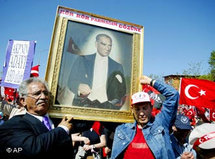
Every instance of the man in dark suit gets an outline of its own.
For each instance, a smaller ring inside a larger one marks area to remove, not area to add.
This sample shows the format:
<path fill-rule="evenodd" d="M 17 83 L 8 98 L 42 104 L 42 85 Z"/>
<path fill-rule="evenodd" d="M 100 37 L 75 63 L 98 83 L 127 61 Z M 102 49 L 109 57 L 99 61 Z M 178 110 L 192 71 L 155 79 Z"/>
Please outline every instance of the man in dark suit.
<path fill-rule="evenodd" d="M 70 130 L 73 128 L 71 123 L 72 117 L 64 117 L 58 126 L 55 128 L 49 117 L 47 113 L 49 108 L 50 92 L 49 94 L 47 83 L 37 78 L 31 78 L 22 82 L 19 88 L 19 92 L 22 104 L 26 107 L 27 111 L 26 115 L 19 115 L 15 116 L 0 126 L 0 157 L 5 159 L 8 158 L 19 158 L 23 159 L 28 158 L 50 158 L 50 156 L 65 155 L 71 155 L 73 151 L 72 143 L 70 134 Z"/>
<path fill-rule="evenodd" d="M 112 47 L 112 41 L 111 37 L 106 34 L 97 34 L 95 45 L 97 49 L 97 52 L 93 54 L 84 56 L 79 56 L 73 65 L 69 78 L 68 83 L 69 88 L 75 95 L 73 102 L 74 105 L 82 106 L 86 106 L 102 108 L 120 109 L 123 104 L 123 100 L 126 93 L 126 86 L 123 69 L 122 65 L 115 61 L 109 57 Z"/>

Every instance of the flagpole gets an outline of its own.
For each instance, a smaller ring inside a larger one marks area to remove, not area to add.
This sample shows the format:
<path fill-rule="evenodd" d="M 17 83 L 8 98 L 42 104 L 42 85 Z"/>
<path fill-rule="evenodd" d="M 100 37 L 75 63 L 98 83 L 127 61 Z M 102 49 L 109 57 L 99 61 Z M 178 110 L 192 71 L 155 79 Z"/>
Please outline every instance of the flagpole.
<path fill-rule="evenodd" d="M 181 83 L 182 77 L 180 77 L 179 90 L 178 88 L 179 92 L 179 96 L 180 95 L 181 87 Z"/>

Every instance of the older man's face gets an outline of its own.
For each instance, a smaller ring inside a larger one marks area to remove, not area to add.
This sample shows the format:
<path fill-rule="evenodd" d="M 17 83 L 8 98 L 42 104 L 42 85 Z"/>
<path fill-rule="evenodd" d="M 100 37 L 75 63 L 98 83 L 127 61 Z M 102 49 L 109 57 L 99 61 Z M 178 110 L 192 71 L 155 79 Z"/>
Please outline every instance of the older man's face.
<path fill-rule="evenodd" d="M 111 39 L 110 39 L 106 37 L 101 37 L 98 42 L 96 42 L 97 51 L 101 56 L 106 57 L 104 56 L 109 56 L 110 53 L 112 48 L 112 44 Z"/>
<path fill-rule="evenodd" d="M 152 107 L 151 103 L 149 102 L 145 102 L 147 103 L 140 103 L 133 105 L 132 109 L 134 116 L 135 120 L 137 121 L 138 125 L 143 126 L 147 124 L 151 117 Z"/>
<path fill-rule="evenodd" d="M 48 112 L 49 106 L 49 93 L 47 89 L 44 84 L 43 84 L 39 82 L 33 82 L 29 85 L 28 86 L 28 93 L 26 98 L 25 99 L 25 104 L 27 107 L 28 112 L 35 115 L 40 115 L 40 116 L 44 115 Z"/>

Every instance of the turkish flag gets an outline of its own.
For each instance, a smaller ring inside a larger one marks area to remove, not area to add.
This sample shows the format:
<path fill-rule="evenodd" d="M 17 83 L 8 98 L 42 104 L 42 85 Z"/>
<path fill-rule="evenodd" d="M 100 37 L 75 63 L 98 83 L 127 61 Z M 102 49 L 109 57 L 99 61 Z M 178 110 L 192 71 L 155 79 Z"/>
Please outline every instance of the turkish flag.
<path fill-rule="evenodd" d="M 215 121 L 215 109 L 210 109 L 210 121 Z"/>
<path fill-rule="evenodd" d="M 189 108 L 185 114 L 189 119 L 193 119 L 195 116 L 195 112 L 193 108 L 190 108 L 190 110 Z"/>
<path fill-rule="evenodd" d="M 198 107 L 196 108 L 197 112 L 197 116 L 198 116 L 204 121 L 202 122 L 207 122 L 208 124 L 209 120 L 206 116 L 207 112 L 207 108 L 202 107 Z"/>
<path fill-rule="evenodd" d="M 180 97 L 179 104 L 192 105 L 197 107 L 214 108 L 215 108 L 215 94 L 214 96 L 215 90 L 215 82 L 209 81 L 207 80 L 191 79 L 182 78 L 181 83 L 180 93 Z"/>
<path fill-rule="evenodd" d="M 79 55 L 82 54 L 82 53 L 78 46 L 74 41 L 72 38 L 73 37 L 70 37 L 68 46 L 67 51 L 71 53 Z"/>

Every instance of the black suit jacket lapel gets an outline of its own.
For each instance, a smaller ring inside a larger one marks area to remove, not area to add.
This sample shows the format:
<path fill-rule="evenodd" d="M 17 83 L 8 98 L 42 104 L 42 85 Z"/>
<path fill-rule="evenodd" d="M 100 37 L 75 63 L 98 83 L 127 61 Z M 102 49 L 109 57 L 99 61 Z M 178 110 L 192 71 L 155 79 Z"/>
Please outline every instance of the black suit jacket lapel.
<path fill-rule="evenodd" d="M 94 69 L 95 61 L 96 53 L 94 54 L 85 56 L 85 58 L 86 58 L 84 63 L 85 65 L 87 75 L 89 82 L 90 83 L 88 83 L 91 88 L 92 86 L 93 81 Z"/>
<path fill-rule="evenodd" d="M 25 120 L 30 124 L 31 124 L 31 126 L 34 130 L 34 132 L 38 135 L 42 133 L 48 132 L 49 131 L 43 123 L 38 119 L 31 115 L 27 113 L 26 113 L 24 117 L 22 118 Z"/>

